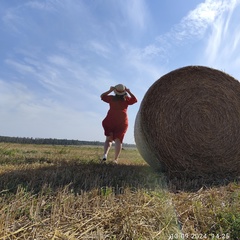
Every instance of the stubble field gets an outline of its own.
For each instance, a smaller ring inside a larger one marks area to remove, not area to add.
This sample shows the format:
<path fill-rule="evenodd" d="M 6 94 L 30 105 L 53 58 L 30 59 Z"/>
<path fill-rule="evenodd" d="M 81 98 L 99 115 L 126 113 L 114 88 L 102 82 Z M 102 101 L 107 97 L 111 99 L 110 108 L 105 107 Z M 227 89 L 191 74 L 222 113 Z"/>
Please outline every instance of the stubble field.
<path fill-rule="evenodd" d="M 176 179 L 168 180 L 164 176 L 153 171 L 143 160 L 135 148 L 126 148 L 122 150 L 121 157 L 117 165 L 110 163 L 114 153 L 112 149 L 107 164 L 100 164 L 99 159 L 102 155 L 102 147 L 82 146 L 60 146 L 0 143 L 0 239 L 83 239 L 217 239 L 240 239 L 240 185 L 238 180 L 231 181 L 225 180 L 218 184 L 211 185 L 211 181 L 201 181 L 201 183 L 186 179 L 184 183 Z"/>

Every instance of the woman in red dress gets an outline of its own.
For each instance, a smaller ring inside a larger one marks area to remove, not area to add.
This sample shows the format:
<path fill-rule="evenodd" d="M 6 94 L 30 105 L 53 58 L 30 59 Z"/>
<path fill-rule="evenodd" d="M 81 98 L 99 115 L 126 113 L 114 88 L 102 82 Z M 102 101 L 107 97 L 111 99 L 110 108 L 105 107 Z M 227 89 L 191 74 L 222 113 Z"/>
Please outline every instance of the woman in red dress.
<path fill-rule="evenodd" d="M 110 107 L 106 117 L 102 122 L 102 124 L 106 138 L 104 146 L 104 153 L 102 161 L 106 161 L 108 153 L 112 145 L 112 142 L 115 141 L 115 158 L 114 162 L 117 163 L 122 147 L 122 143 L 123 139 L 128 127 L 128 121 L 127 110 L 128 106 L 133 104 L 137 102 L 136 97 L 132 94 L 130 90 L 123 85 L 119 84 L 114 87 L 109 87 L 111 89 L 101 94 L 101 98 L 104 102 L 108 103 Z M 114 91 L 115 95 L 108 95 Z"/>

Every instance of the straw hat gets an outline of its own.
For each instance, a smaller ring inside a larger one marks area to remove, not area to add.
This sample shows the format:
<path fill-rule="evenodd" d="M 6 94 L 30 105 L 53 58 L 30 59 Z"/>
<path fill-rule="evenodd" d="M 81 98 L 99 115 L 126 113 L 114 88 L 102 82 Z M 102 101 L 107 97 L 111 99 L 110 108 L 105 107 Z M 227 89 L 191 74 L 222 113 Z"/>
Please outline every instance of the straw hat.
<path fill-rule="evenodd" d="M 124 95 L 126 92 L 126 87 L 122 84 L 118 84 L 117 86 L 116 84 L 114 91 L 116 95 Z"/>

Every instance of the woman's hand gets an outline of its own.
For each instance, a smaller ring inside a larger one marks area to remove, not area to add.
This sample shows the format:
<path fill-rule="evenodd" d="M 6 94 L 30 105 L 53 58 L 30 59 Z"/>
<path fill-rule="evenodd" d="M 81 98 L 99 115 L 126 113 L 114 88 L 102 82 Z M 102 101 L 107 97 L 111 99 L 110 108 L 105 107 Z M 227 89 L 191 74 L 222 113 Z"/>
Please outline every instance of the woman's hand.
<path fill-rule="evenodd" d="M 125 87 L 125 91 L 130 94 L 131 92 L 129 88 Z"/>
<path fill-rule="evenodd" d="M 109 90 L 101 94 L 100 98 L 101 97 L 102 100 L 102 97 L 107 95 L 111 93 L 111 92 L 115 90 L 115 87 L 111 86 Z"/>
<path fill-rule="evenodd" d="M 125 90 L 131 97 L 136 99 L 136 103 L 137 101 L 137 100 L 135 96 L 130 90 L 129 88 L 125 87 Z"/>

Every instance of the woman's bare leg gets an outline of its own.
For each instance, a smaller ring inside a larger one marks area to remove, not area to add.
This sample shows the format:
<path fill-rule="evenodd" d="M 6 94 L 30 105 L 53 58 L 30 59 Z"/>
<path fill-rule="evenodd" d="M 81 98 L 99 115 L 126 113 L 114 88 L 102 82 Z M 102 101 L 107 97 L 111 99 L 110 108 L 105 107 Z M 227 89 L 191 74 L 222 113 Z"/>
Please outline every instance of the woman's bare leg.
<path fill-rule="evenodd" d="M 107 136 L 104 144 L 104 154 L 102 160 L 105 161 L 107 160 L 107 156 L 110 149 L 112 145 L 112 136 L 108 136 L 108 138 Z"/>
<path fill-rule="evenodd" d="M 115 139 L 115 158 L 114 162 L 117 163 L 119 156 L 121 152 L 122 147 L 122 143 L 121 143 L 120 139 L 116 138 L 118 139 Z"/>

